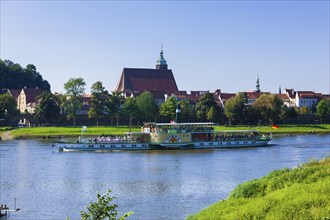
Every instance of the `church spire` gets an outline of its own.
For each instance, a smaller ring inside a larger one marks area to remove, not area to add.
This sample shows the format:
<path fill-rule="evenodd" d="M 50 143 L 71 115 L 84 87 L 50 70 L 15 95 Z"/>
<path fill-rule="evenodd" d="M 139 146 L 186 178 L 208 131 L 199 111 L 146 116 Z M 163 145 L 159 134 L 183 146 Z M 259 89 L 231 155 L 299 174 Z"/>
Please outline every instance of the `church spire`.
<path fill-rule="evenodd" d="M 167 63 L 163 56 L 163 44 L 161 44 L 161 47 L 160 56 L 156 63 L 156 69 L 167 69 Z"/>
<path fill-rule="evenodd" d="M 260 87 L 259 76 L 259 72 L 257 76 L 256 87 L 256 92 L 260 92 Z"/>

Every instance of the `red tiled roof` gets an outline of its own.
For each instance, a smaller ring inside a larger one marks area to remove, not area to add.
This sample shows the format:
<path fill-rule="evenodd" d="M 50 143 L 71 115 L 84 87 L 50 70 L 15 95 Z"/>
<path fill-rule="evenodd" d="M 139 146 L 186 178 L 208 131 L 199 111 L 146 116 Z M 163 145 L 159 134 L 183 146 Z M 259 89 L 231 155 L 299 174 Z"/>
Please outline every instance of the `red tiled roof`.
<path fill-rule="evenodd" d="M 208 92 L 209 91 L 191 91 L 191 96 L 193 96 L 197 97 L 202 96 Z"/>
<path fill-rule="evenodd" d="M 126 91 L 132 92 L 157 91 L 161 91 L 165 93 L 170 94 L 178 92 L 178 89 L 173 75 L 172 70 L 162 69 L 151 69 L 129 68 L 124 68 L 119 82 L 116 88 L 116 92 L 128 92 Z"/>
<path fill-rule="evenodd" d="M 187 96 L 187 91 L 179 91 L 172 93 L 176 95 L 176 96 L 181 95 L 183 95 Z"/>
<path fill-rule="evenodd" d="M 248 99 L 258 99 L 261 95 L 265 94 L 269 95 L 271 93 L 269 92 L 245 92 L 245 95 L 246 93 Z"/>
<path fill-rule="evenodd" d="M 295 98 L 295 94 L 296 94 L 294 90 L 292 89 L 285 89 L 285 91 L 289 96 L 292 100 L 293 99 Z"/>
<path fill-rule="evenodd" d="M 9 89 L 8 90 L 12 97 L 15 97 L 13 98 L 17 99 L 21 91 L 22 90 Z"/>
<path fill-rule="evenodd" d="M 311 91 L 297 91 L 297 93 L 299 97 L 299 98 L 303 98 L 306 99 L 311 98 L 315 99 L 316 97 L 315 92 Z"/>
<path fill-rule="evenodd" d="M 286 94 L 276 94 L 277 97 L 283 100 L 284 99 L 289 99 L 288 95 Z"/>
<path fill-rule="evenodd" d="M 23 90 L 25 94 L 26 98 L 26 103 L 31 103 L 36 102 L 36 97 L 40 95 L 41 95 L 42 92 L 41 89 L 35 88 L 24 88 Z"/>
<path fill-rule="evenodd" d="M 222 100 L 227 100 L 235 96 L 237 94 L 231 93 L 221 93 L 220 97 L 221 97 Z"/>

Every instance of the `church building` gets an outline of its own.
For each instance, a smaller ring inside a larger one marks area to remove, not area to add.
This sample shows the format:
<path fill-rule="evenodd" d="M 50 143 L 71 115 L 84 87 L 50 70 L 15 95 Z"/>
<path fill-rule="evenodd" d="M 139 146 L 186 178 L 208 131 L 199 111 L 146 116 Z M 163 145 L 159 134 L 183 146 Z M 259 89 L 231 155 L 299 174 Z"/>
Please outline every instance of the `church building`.
<path fill-rule="evenodd" d="M 139 94 L 145 91 L 149 91 L 155 93 L 170 94 L 178 92 L 178 88 L 171 69 L 169 69 L 166 61 L 163 55 L 163 51 L 161 48 L 160 56 L 156 63 L 156 69 L 138 68 L 124 68 L 121 75 L 120 79 L 115 90 L 117 92 L 136 94 Z"/>

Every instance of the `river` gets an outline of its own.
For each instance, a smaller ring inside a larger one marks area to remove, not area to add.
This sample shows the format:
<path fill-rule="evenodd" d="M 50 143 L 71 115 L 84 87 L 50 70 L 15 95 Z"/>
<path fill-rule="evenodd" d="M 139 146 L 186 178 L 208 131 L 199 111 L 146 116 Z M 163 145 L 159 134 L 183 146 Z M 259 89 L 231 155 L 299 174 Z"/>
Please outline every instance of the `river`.
<path fill-rule="evenodd" d="M 0 202 L 14 209 L 14 201 L 16 197 L 17 205 L 21 210 L 10 215 L 8 219 L 64 219 L 68 217 L 72 219 L 80 219 L 80 210 L 86 210 L 86 206 L 92 201 L 96 200 L 97 192 L 103 194 L 109 189 L 113 190 L 111 194 L 117 197 L 113 202 L 118 205 L 119 215 L 129 211 L 135 212 L 129 219 L 184 219 L 187 215 L 192 214 L 224 198 L 239 184 L 245 181 L 261 177 L 276 169 L 290 168 L 308 161 L 310 158 L 321 159 L 330 155 L 330 135 L 299 135 L 275 137 L 271 142 L 272 146 L 239 149 L 203 150 L 187 150 L 151 151 L 99 153 L 89 152 L 60 152 L 56 149 L 51 148 L 51 144 L 40 141 L 30 140 L 20 140 L 1 142 L 0 151 L 0 178 L 1 182 L 0 197 Z"/>

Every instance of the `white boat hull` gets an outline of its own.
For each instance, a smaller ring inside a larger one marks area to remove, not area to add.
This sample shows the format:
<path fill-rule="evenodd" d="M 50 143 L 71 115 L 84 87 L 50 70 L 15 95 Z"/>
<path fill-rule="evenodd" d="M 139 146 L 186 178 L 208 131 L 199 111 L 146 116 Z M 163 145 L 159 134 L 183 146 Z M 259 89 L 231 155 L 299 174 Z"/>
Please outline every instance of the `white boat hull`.
<path fill-rule="evenodd" d="M 74 151 L 96 151 L 100 152 L 107 151 L 116 151 L 121 150 L 125 151 L 146 150 L 169 149 L 211 149 L 232 148 L 255 147 L 262 146 L 266 146 L 270 140 L 269 139 L 265 140 L 256 140 L 234 141 L 211 141 L 195 142 L 161 143 L 154 144 L 150 143 L 59 143 L 54 145 L 61 151 L 67 152 Z"/>

